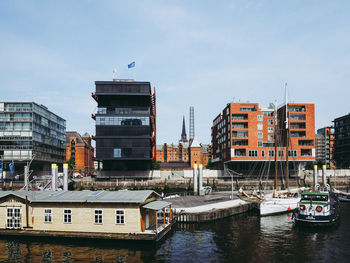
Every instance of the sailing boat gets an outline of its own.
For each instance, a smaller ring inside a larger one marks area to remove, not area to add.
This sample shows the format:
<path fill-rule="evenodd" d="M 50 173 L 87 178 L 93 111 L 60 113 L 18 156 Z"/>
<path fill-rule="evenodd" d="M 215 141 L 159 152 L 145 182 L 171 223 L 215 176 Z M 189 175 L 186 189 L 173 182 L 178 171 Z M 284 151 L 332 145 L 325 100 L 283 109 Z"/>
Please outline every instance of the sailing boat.
<path fill-rule="evenodd" d="M 266 196 L 263 202 L 259 203 L 259 207 L 260 215 L 264 216 L 294 211 L 298 206 L 298 202 L 300 201 L 300 193 L 302 189 L 296 188 L 298 189 L 290 190 L 288 187 L 289 179 L 288 181 L 289 173 L 288 159 L 289 137 L 289 128 L 288 113 L 287 90 L 287 82 L 285 87 L 286 97 L 286 132 L 287 136 L 286 141 L 286 176 L 285 181 L 287 190 L 283 191 L 277 191 L 277 124 L 277 112 L 275 107 L 275 131 L 274 137 L 275 151 L 274 158 L 275 156 L 274 186 L 274 190 L 272 194 Z"/>

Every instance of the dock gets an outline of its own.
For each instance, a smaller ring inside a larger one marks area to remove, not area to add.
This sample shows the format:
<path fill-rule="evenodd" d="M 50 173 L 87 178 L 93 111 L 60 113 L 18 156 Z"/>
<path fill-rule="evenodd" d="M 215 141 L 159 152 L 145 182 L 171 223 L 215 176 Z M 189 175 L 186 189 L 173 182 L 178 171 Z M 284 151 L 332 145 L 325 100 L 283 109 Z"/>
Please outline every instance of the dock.
<path fill-rule="evenodd" d="M 254 208 L 254 204 L 241 200 L 234 196 L 234 199 L 230 199 L 230 193 L 218 193 L 213 195 L 203 196 L 190 196 L 176 197 L 166 200 L 172 203 L 172 208 L 177 219 L 177 222 L 188 222 L 190 223 L 211 221 L 235 215 L 250 211 Z"/>

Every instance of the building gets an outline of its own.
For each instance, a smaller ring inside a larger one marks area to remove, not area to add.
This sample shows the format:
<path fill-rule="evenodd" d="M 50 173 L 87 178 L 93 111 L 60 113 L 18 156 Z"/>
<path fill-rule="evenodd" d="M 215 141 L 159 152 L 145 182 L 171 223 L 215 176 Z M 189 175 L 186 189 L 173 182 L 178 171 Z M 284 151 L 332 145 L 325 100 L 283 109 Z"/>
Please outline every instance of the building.
<path fill-rule="evenodd" d="M 0 102 L 0 156 L 3 161 L 3 170 L 10 174 L 8 167 L 10 162 L 14 162 L 15 174 L 23 174 L 24 166 L 33 159 L 30 169 L 37 175 L 41 175 L 39 171 L 50 171 L 51 167 L 51 163 L 55 163 L 62 164 L 65 160 L 65 143 L 66 121 L 62 118 L 48 110 L 48 108 L 34 102 Z"/>
<path fill-rule="evenodd" d="M 150 82 L 138 82 L 131 80 L 115 80 L 113 81 L 96 81 L 96 91 L 92 95 L 98 104 L 97 113 L 92 115 L 96 122 L 96 133 L 95 137 L 96 143 L 96 160 L 103 163 L 103 170 L 99 175 L 107 174 L 113 177 L 113 171 L 140 170 L 148 170 L 153 168 L 152 162 L 155 162 L 156 147 L 155 140 L 155 95 L 151 93 L 151 86 Z"/>
<path fill-rule="evenodd" d="M 345 169 L 350 168 L 350 114 L 339 117 L 338 117 L 338 118 L 334 119 L 334 158 L 337 169 Z"/>
<path fill-rule="evenodd" d="M 274 104 L 267 108 L 260 108 L 258 103 L 228 103 L 221 113 L 213 119 L 212 134 L 212 161 L 218 168 L 223 168 L 225 163 L 228 168 L 246 175 L 256 175 L 264 172 L 273 171 L 275 151 L 274 147 L 275 121 Z M 302 167 L 306 162 L 315 160 L 315 156 L 314 141 L 315 137 L 314 110 L 314 104 L 294 104 L 288 104 L 289 130 L 289 145 L 288 152 L 290 168 L 295 170 Z M 287 140 L 285 124 L 286 117 L 285 112 L 286 106 L 284 105 L 277 110 L 278 131 L 277 144 L 277 159 L 279 162 L 287 160 L 285 150 Z M 271 169 L 267 169 L 266 164 Z"/>
<path fill-rule="evenodd" d="M 325 164 L 327 167 L 327 169 L 335 169 L 335 167 L 333 158 L 334 146 L 334 134 L 332 130 L 332 127 L 328 126 L 317 130 L 317 132 L 315 136 L 316 158 L 316 162 L 319 163 Z"/>
<path fill-rule="evenodd" d="M 90 175 L 94 175 L 94 149 L 91 144 L 91 139 L 90 134 L 86 133 L 82 136 L 78 133 L 74 131 L 67 131 L 66 134 L 66 160 L 69 164 L 70 159 L 74 162 L 75 168 L 75 172 L 79 173 L 84 176 Z"/>
<path fill-rule="evenodd" d="M 90 238 L 156 240 L 170 230 L 172 220 L 171 203 L 156 200 L 160 197 L 156 192 L 148 190 L 140 191 L 85 191 L 0 191 L 0 233 L 7 235 L 35 236 Z"/>
<path fill-rule="evenodd" d="M 211 157 L 211 149 L 210 145 L 199 144 L 196 138 L 191 142 L 191 146 L 189 143 L 170 144 L 157 145 L 157 162 L 161 162 L 161 169 L 191 169 L 195 163 L 197 164 L 201 164 L 205 167 Z"/>

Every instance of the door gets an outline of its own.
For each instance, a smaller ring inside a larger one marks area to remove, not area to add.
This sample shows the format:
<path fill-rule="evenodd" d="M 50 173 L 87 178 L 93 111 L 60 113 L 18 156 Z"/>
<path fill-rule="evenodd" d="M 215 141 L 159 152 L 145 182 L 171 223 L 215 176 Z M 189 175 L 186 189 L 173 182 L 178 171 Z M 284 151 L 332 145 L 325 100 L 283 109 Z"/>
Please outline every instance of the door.
<path fill-rule="evenodd" d="M 7 208 L 7 223 L 6 228 L 13 229 L 20 229 L 21 227 L 21 209 L 19 208 Z"/>
<path fill-rule="evenodd" d="M 149 215 L 147 212 L 146 217 L 146 223 L 145 221 L 146 226 L 145 226 L 147 230 L 149 227 Z"/>

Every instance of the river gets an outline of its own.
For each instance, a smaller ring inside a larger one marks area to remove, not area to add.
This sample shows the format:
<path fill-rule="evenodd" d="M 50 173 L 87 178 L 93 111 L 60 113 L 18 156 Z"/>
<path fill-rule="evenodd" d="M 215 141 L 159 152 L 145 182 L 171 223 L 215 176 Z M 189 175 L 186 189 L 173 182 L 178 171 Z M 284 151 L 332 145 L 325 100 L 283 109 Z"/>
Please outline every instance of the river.
<path fill-rule="evenodd" d="M 18 239 L 1 237 L 0 242 L 0 262 L 350 262 L 350 203 L 341 203 L 341 218 L 338 225 L 330 228 L 320 229 L 294 228 L 289 214 L 259 218 L 255 213 L 243 214 L 209 223 L 193 224 L 178 224 L 175 228 L 164 240 L 157 244 L 126 242 L 42 239 Z"/>

